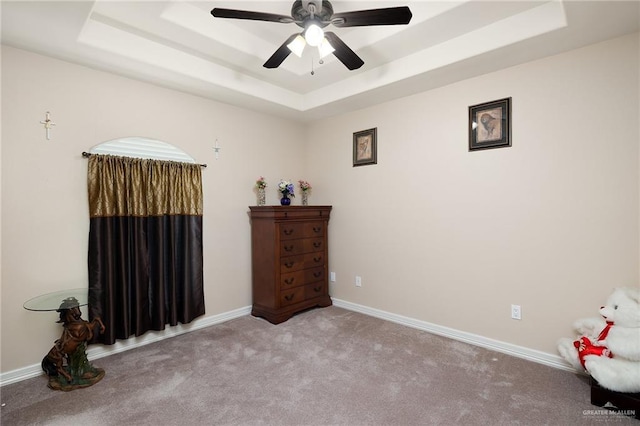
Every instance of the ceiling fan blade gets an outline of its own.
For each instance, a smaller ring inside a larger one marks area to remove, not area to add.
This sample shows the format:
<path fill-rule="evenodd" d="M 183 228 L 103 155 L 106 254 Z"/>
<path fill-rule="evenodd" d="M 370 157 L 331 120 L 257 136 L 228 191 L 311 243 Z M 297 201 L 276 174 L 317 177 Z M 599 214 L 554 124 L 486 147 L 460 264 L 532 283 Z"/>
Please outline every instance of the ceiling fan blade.
<path fill-rule="evenodd" d="M 210 12 L 214 17 L 221 18 L 227 18 L 262 21 L 285 23 L 290 23 L 295 22 L 293 18 L 289 16 L 276 14 L 257 12 L 231 9 L 215 8 Z"/>
<path fill-rule="evenodd" d="M 279 67 L 282 62 L 288 57 L 291 52 L 287 45 L 293 41 L 299 33 L 297 33 L 290 36 L 275 52 L 263 65 L 263 67 L 272 69 Z"/>
<path fill-rule="evenodd" d="M 325 36 L 331 45 L 335 50 L 333 53 L 336 58 L 342 62 L 349 70 L 354 70 L 360 68 L 365 62 L 343 42 L 335 33 L 331 32 L 325 32 Z"/>
<path fill-rule="evenodd" d="M 334 26 L 339 27 L 371 26 L 378 25 L 404 25 L 409 23 L 413 15 L 408 6 L 398 7 L 375 9 L 349 12 L 339 13 L 334 13 L 331 18 L 331 22 Z"/>

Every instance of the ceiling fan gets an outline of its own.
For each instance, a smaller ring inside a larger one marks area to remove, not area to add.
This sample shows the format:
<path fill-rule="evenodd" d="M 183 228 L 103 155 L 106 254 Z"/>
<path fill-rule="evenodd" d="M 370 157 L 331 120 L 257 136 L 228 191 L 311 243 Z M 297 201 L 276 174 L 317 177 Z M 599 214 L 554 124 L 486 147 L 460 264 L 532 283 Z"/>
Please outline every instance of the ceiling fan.
<path fill-rule="evenodd" d="M 375 9 L 338 13 L 334 13 L 331 3 L 326 0 L 295 0 L 291 9 L 291 16 L 267 13 L 220 8 L 214 8 L 210 13 L 217 18 L 227 18 L 285 23 L 294 23 L 304 29 L 301 33 L 295 33 L 288 38 L 263 65 L 266 68 L 276 68 L 293 52 L 300 57 L 306 44 L 317 47 L 320 58 L 332 53 L 350 70 L 358 69 L 364 64 L 363 60 L 352 50 L 333 32 L 324 32 L 323 28 L 331 24 L 337 28 L 346 27 L 388 25 L 407 25 L 413 16 L 408 6 Z"/>

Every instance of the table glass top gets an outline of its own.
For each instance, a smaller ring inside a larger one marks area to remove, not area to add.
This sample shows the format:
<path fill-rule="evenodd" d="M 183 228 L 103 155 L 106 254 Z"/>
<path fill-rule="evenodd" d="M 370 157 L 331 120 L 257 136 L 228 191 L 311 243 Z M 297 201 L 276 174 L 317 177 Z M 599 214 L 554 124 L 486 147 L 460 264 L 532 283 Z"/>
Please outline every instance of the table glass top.
<path fill-rule="evenodd" d="M 59 291 L 38 296 L 27 301 L 22 305 L 25 309 L 33 311 L 56 311 L 60 309 L 67 309 L 79 306 L 84 306 L 88 304 L 88 288 L 81 288 L 79 289 L 72 289 Z"/>

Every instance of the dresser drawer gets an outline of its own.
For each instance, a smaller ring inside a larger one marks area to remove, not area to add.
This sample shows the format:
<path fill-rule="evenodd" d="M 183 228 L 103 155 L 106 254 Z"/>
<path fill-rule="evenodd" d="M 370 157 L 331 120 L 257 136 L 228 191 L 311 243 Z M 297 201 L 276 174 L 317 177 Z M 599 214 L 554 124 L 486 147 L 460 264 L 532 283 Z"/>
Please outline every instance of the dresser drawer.
<path fill-rule="evenodd" d="M 281 274 L 297 271 L 303 269 L 315 267 L 324 265 L 325 261 L 324 252 L 315 252 L 307 254 L 294 256 L 289 256 L 281 258 Z"/>
<path fill-rule="evenodd" d="M 301 286 L 307 283 L 305 279 L 305 273 L 304 269 L 299 271 L 283 274 L 281 274 L 280 279 L 280 290 Z"/>
<path fill-rule="evenodd" d="M 324 267 L 316 267 L 318 268 L 306 269 L 304 271 L 304 277 L 305 283 L 310 283 L 318 281 L 321 281 L 325 279 L 325 271 Z"/>
<path fill-rule="evenodd" d="M 284 223 L 279 224 L 279 232 L 281 240 L 285 240 L 316 237 L 324 237 L 324 223 L 321 221 L 316 221 L 314 222 Z"/>
<path fill-rule="evenodd" d="M 325 271 L 323 266 L 315 268 L 308 269 L 282 274 L 280 277 L 280 289 L 286 289 L 324 280 L 325 276 Z"/>
<path fill-rule="evenodd" d="M 318 282 L 319 283 L 310 284 L 304 287 L 305 295 L 305 299 L 311 299 L 317 297 L 326 295 L 325 287 L 324 283 Z"/>
<path fill-rule="evenodd" d="M 285 306 L 293 304 L 304 301 L 305 299 L 306 287 L 297 287 L 292 289 L 281 292 L 280 303 L 281 306 Z"/>
<path fill-rule="evenodd" d="M 307 253 L 324 251 L 325 244 L 325 240 L 322 238 L 310 238 L 306 239 L 289 240 L 281 241 L 280 246 L 280 256 L 288 256 L 302 254 Z"/>

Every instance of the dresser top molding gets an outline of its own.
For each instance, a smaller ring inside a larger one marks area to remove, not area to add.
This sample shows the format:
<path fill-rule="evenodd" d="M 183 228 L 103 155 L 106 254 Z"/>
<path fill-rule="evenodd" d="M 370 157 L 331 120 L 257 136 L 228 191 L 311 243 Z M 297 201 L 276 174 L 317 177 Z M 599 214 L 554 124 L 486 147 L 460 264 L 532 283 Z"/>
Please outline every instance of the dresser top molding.
<path fill-rule="evenodd" d="M 258 219 L 263 218 L 268 219 L 306 219 L 329 218 L 332 206 L 277 206 L 249 206 L 251 213 L 251 219 Z"/>

